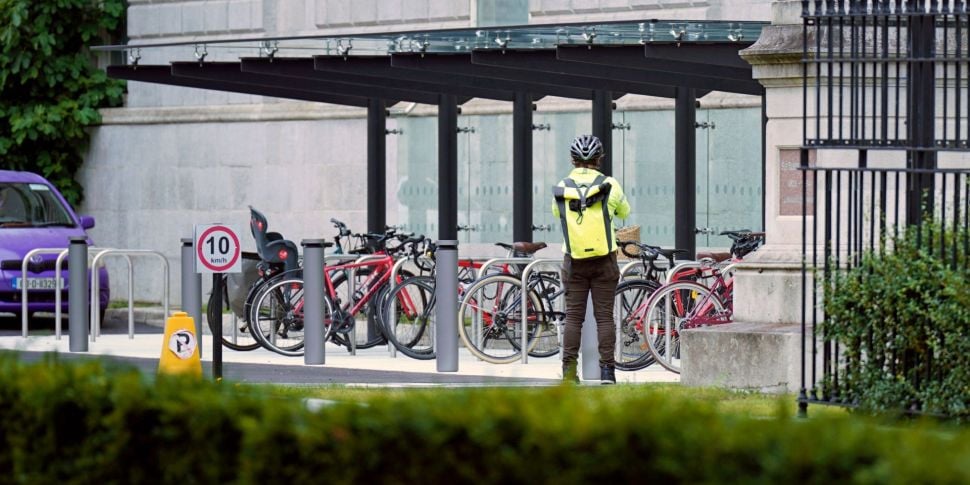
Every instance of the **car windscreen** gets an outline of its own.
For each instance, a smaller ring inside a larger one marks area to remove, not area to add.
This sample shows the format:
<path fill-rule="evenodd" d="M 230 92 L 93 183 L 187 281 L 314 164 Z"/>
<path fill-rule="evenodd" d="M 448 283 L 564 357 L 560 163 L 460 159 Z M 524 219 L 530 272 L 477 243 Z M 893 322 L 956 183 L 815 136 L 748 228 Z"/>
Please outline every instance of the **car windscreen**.
<path fill-rule="evenodd" d="M 37 183 L 22 183 L 0 182 L 0 228 L 8 227 L 75 227 L 74 222 L 66 209 L 50 187 L 45 184 Z"/>

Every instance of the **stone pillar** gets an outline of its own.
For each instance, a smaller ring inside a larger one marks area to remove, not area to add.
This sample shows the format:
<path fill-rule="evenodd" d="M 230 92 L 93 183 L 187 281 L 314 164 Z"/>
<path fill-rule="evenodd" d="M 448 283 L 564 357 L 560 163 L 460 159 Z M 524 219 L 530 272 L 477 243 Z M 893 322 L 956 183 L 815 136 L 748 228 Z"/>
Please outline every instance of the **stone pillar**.
<path fill-rule="evenodd" d="M 734 323 L 686 332 L 682 335 L 683 354 L 682 382 L 686 385 L 722 386 L 780 392 L 797 392 L 800 386 L 801 300 L 802 219 L 800 207 L 783 207 L 782 165 L 790 165 L 789 157 L 798 162 L 798 148 L 802 143 L 802 34 L 801 1 L 782 0 L 772 3 L 772 24 L 764 29 L 758 42 L 739 54 L 753 66 L 753 77 L 764 85 L 767 120 L 765 135 L 766 156 L 765 177 L 765 246 L 748 256 L 735 272 Z M 801 173 L 790 170 L 783 175 L 801 180 Z M 698 355 L 704 358 L 690 359 L 689 355 Z M 800 186 L 797 190 L 800 205 Z"/>

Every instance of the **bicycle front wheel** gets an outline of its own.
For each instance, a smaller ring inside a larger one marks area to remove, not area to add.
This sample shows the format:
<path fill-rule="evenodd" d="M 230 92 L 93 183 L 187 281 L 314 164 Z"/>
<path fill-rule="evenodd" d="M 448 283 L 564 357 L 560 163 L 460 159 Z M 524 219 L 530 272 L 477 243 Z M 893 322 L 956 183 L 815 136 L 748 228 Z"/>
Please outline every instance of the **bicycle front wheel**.
<path fill-rule="evenodd" d="M 257 295 L 251 310 L 250 325 L 256 330 L 251 333 L 262 346 L 274 352 L 288 356 L 300 356 L 304 354 L 304 284 L 302 279 L 288 278 L 271 283 Z M 333 306 L 329 298 L 324 295 L 317 295 L 323 301 L 325 336 L 329 333 L 333 317 Z"/>
<path fill-rule="evenodd" d="M 536 291 L 529 291 L 529 296 L 523 305 L 521 281 L 509 275 L 495 274 L 481 279 L 466 290 L 459 307 L 458 320 L 459 335 L 467 349 L 478 358 L 487 362 L 498 364 L 512 363 L 521 358 L 521 345 L 514 345 L 510 342 L 518 336 L 523 322 L 528 324 L 529 338 L 526 350 L 530 352 L 535 348 L 537 341 L 535 336 L 542 319 L 542 306 Z"/>
<path fill-rule="evenodd" d="M 643 331 L 649 350 L 658 363 L 671 372 L 680 373 L 684 356 L 681 349 L 680 336 L 683 329 L 697 327 L 699 323 L 723 314 L 725 308 L 720 299 L 705 286 L 691 282 L 678 282 L 660 287 L 651 299 L 647 310 L 646 321 Z"/>
<path fill-rule="evenodd" d="M 646 322 L 647 308 L 650 297 L 660 285 L 654 281 L 646 280 L 628 280 L 619 284 L 615 292 L 614 307 L 614 317 L 619 323 L 620 332 L 616 347 L 615 363 L 618 370 L 633 371 L 642 369 L 654 363 L 654 358 L 650 351 L 643 330 Z"/>
<path fill-rule="evenodd" d="M 215 321 L 221 317 L 222 327 L 222 343 L 224 347 L 237 351 L 247 351 L 254 350 L 260 347 L 259 343 L 250 333 L 248 323 L 243 319 L 237 319 L 235 314 L 231 311 L 227 293 L 224 286 L 221 313 L 214 304 L 215 293 L 211 293 L 207 304 L 206 320 L 210 331 L 214 335 Z"/>
<path fill-rule="evenodd" d="M 435 358 L 433 330 L 436 322 L 435 293 L 434 278 L 429 276 L 415 276 L 407 279 L 392 288 L 387 294 L 383 311 L 384 333 L 397 350 L 409 357 L 420 360 L 429 360 Z"/>

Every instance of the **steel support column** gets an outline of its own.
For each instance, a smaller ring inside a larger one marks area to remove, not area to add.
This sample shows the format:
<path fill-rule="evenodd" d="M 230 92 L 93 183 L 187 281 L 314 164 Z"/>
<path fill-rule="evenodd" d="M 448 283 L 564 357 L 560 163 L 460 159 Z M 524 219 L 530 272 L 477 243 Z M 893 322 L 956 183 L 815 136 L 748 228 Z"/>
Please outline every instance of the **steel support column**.
<path fill-rule="evenodd" d="M 438 232 L 440 240 L 457 240 L 457 229 L 458 223 L 457 210 L 458 201 L 457 146 L 457 118 L 458 114 L 457 99 L 455 95 L 440 94 L 438 105 L 438 221 L 439 225 Z"/>
<path fill-rule="evenodd" d="M 533 199 L 532 195 L 533 175 L 533 109 L 532 94 L 524 92 L 515 92 L 515 98 L 513 104 L 513 241 L 526 241 L 531 242 L 533 237 Z"/>
<path fill-rule="evenodd" d="M 612 175 L 612 164 L 614 157 L 612 146 L 612 119 L 613 103 L 610 91 L 600 90 L 594 90 L 592 104 L 592 125 L 593 135 L 597 136 L 603 144 L 605 152 L 605 156 L 601 164 L 600 168 L 603 173 L 607 175 Z"/>
<path fill-rule="evenodd" d="M 687 250 L 686 258 L 695 259 L 696 247 L 696 127 L 696 92 L 690 88 L 677 88 L 675 111 L 675 248 Z"/>
<path fill-rule="evenodd" d="M 383 233 L 386 223 L 386 105 L 384 99 L 369 98 L 367 112 L 367 223 L 368 231 L 372 233 Z"/>

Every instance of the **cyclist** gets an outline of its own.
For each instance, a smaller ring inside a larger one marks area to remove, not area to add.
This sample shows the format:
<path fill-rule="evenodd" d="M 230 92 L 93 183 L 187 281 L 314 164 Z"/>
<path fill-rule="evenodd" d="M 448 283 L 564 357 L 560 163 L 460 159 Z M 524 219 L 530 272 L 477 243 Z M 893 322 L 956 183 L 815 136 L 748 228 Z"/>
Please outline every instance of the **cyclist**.
<path fill-rule="evenodd" d="M 562 224 L 566 297 L 565 326 L 563 338 L 563 381 L 578 382 L 577 363 L 583 322 L 585 318 L 588 294 L 592 295 L 593 310 L 597 326 L 602 384 L 615 384 L 615 335 L 613 315 L 614 294 L 619 278 L 613 217 L 626 218 L 630 211 L 630 206 L 618 181 L 599 172 L 598 168 L 605 154 L 603 145 L 595 135 L 581 135 L 573 141 L 570 151 L 574 168 L 554 189 L 553 213 Z"/>

